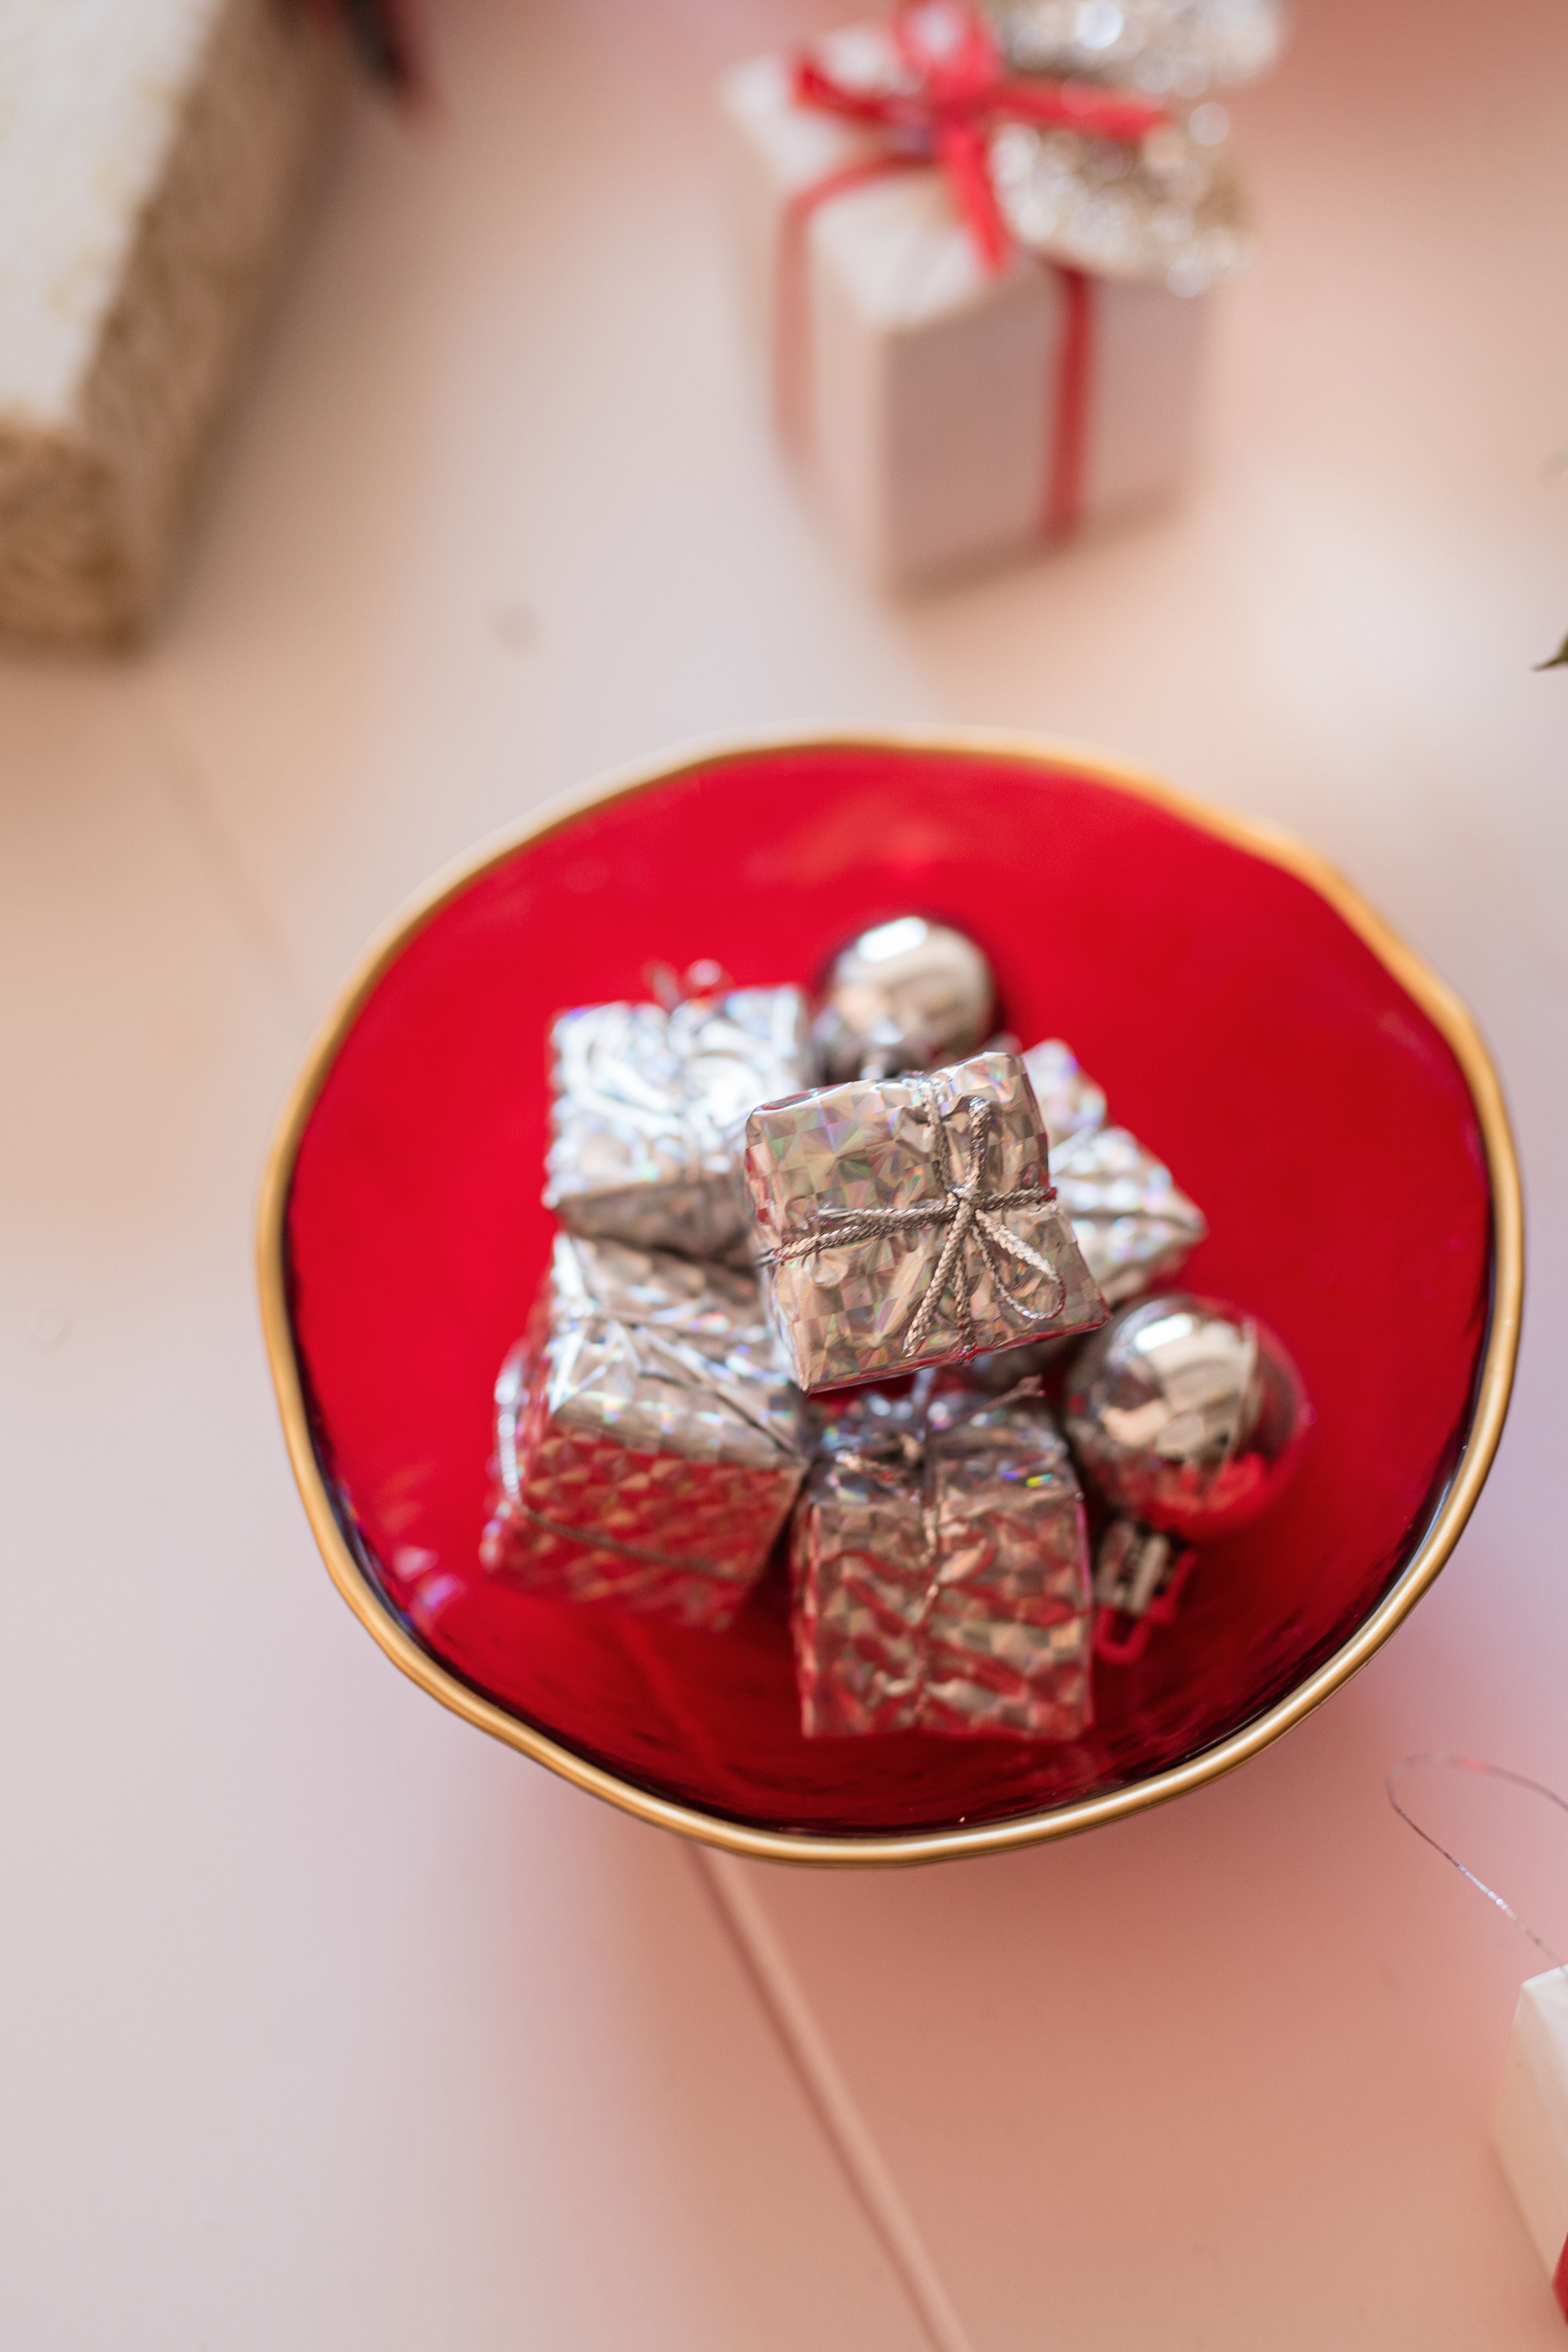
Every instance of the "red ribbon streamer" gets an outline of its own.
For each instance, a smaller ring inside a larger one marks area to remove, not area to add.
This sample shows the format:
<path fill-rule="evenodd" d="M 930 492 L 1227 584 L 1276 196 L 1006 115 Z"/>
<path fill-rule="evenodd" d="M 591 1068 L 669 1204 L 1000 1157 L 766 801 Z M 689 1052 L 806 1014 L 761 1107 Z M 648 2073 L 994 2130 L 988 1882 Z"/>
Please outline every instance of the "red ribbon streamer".
<path fill-rule="evenodd" d="M 1069 82 L 1026 79 L 1011 75 L 991 29 L 969 0 L 903 0 L 890 26 L 901 71 L 900 85 L 892 90 L 866 90 L 843 82 L 809 53 L 795 63 L 795 100 L 881 131 L 888 142 L 879 152 L 838 168 L 789 197 L 783 215 L 775 301 L 775 400 L 781 436 L 796 451 L 806 438 L 809 385 L 809 327 L 806 228 L 820 204 L 893 173 L 921 168 L 941 170 L 987 274 L 999 274 L 1016 250 L 996 195 L 988 156 L 990 134 L 1006 122 L 1071 129 L 1082 134 L 1122 141 L 1139 138 L 1167 118 L 1163 107 Z M 1064 305 L 1042 524 L 1048 538 L 1068 537 L 1078 525 L 1085 457 L 1092 352 L 1092 289 L 1084 272 L 1061 265 L 1056 268 Z"/>
<path fill-rule="evenodd" d="M 1011 256 L 1013 244 L 997 199 L 989 163 L 988 141 L 993 131 L 1009 122 L 1073 130 L 1086 136 L 1134 141 L 1168 118 L 1163 107 L 1079 83 L 1013 76 L 991 29 L 971 0 L 902 0 L 889 26 L 901 72 L 899 88 L 868 91 L 843 82 L 809 53 L 797 59 L 794 77 L 796 100 L 885 131 L 890 151 L 919 158 L 942 169 L 987 272 L 998 273 Z"/>
<path fill-rule="evenodd" d="M 1089 407 L 1092 371 L 1093 305 L 1091 282 L 1083 271 L 1062 265 L 1054 265 L 1061 292 L 1062 310 L 1052 437 L 1046 471 L 1045 536 L 1053 540 L 1069 538 L 1078 528 L 1088 443 Z"/>

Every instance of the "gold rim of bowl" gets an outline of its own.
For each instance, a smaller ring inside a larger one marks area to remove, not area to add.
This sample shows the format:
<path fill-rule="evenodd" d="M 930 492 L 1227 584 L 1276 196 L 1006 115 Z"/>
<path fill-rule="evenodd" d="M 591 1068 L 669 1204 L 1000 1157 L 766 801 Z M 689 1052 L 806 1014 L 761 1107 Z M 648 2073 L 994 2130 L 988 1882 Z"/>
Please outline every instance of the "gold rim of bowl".
<path fill-rule="evenodd" d="M 637 1818 L 741 1855 L 816 1865 L 894 1865 L 999 1853 L 1074 1834 L 1172 1800 L 1229 1772 L 1291 1728 L 1365 1664 L 1434 1581 L 1463 1530 L 1490 1467 L 1509 1406 L 1520 1332 L 1523 1281 L 1522 1202 L 1513 1141 L 1496 1071 L 1467 1008 L 1318 853 L 1283 830 L 1208 805 L 1097 751 L 988 730 L 914 729 L 731 737 L 617 773 L 544 807 L 437 875 L 374 939 L 317 1034 L 279 1120 L 265 1168 L 257 1234 L 264 1339 L 291 1463 L 314 1537 L 337 1591 L 389 1658 L 418 1686 L 473 1725 Z M 1432 1522 L 1400 1576 L 1353 1634 L 1284 1698 L 1215 1745 L 1144 1780 L 1032 1814 L 935 1831 L 858 1836 L 766 1830 L 650 1793 L 518 1719 L 445 1668 L 403 1626 L 354 1558 L 341 1531 L 312 1445 L 286 1292 L 286 1216 L 298 1150 L 308 1119 L 342 1044 L 384 973 L 426 922 L 486 871 L 595 808 L 693 773 L 770 752 L 858 749 L 1008 761 L 1085 777 L 1149 802 L 1295 876 L 1330 904 L 1423 1010 L 1449 1045 L 1469 1087 L 1487 1153 L 1492 1207 L 1493 1295 L 1485 1355 L 1464 1448 Z"/>

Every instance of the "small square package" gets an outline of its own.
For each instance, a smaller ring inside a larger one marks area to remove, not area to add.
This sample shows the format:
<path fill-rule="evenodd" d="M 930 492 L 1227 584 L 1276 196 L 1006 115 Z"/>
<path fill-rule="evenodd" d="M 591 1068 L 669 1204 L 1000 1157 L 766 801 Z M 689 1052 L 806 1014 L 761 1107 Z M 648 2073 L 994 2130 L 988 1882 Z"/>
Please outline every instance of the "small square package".
<path fill-rule="evenodd" d="M 967 1386 L 934 1386 L 938 1376 L 925 1372 L 902 1398 L 870 1390 L 854 1397 L 826 1429 L 795 1521 L 792 1541 L 795 1640 L 804 1730 L 809 1738 L 918 1730 L 952 1735 L 1071 1739 L 1089 1723 L 1092 1610 L 1084 1504 L 1067 1448 L 1033 1382 L 998 1401 Z"/>
<path fill-rule="evenodd" d="M 755 1257 L 784 1357 L 799 1386 L 809 1393 L 1099 1327 L 1107 1312 L 1048 1177 L 1046 1136 L 1025 1066 L 1017 1055 L 990 1051 L 943 1069 L 843 1084 L 760 1107 L 748 1120 L 744 1166 Z"/>
<path fill-rule="evenodd" d="M 1240 268 L 1247 247 L 1221 112 L 1014 72 L 978 12 L 953 0 L 896 6 L 890 21 L 851 26 L 795 56 L 764 56 L 731 71 L 721 89 L 744 287 L 769 359 L 778 425 L 839 538 L 861 569 L 887 586 L 912 586 L 1168 500 L 1192 468 L 1210 287 Z"/>
<path fill-rule="evenodd" d="M 797 987 L 777 987 L 693 998 L 667 1009 L 654 1003 L 618 1003 L 577 1008 L 558 1017 L 552 1031 L 553 1093 L 544 1202 L 574 1233 L 708 1259 L 744 1260 L 745 1214 L 738 1166 L 747 1115 L 756 1103 L 807 1087 L 815 1075 L 806 999 Z"/>
<path fill-rule="evenodd" d="M 1505 2174 L 1564 2315 L 1568 2319 L 1568 1977 L 1557 1968 L 1526 1980 L 1520 1993 L 1492 2117 L 1493 2139 Z"/>
<path fill-rule="evenodd" d="M 507 1357 L 496 1388 L 497 1505 L 481 1543 L 484 1565 L 546 1598 L 615 1601 L 709 1630 L 726 1626 L 762 1570 L 804 1477 L 810 1444 L 801 1397 L 780 1372 L 753 1276 L 723 1267 L 562 1234 L 529 1333 Z"/>
<path fill-rule="evenodd" d="M 1176 1187 L 1169 1170 L 1126 1129 L 1108 1126 L 1106 1095 L 1082 1072 L 1068 1047 L 1061 1040 L 1047 1040 L 1023 1055 L 1049 1138 L 1049 1172 L 1087 1264 L 1109 1306 L 1120 1305 L 1176 1269 L 1207 1233 L 1206 1222 L 1198 1207 Z"/>

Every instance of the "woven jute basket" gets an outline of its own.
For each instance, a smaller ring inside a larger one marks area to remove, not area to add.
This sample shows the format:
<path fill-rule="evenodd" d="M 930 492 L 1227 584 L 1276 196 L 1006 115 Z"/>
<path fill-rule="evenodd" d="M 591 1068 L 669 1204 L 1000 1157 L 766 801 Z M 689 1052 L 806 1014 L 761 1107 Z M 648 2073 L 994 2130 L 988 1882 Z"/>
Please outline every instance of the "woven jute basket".
<path fill-rule="evenodd" d="M 116 0 L 52 0 L 27 48 L 0 140 L 47 145 L 55 138 L 96 142 L 96 150 L 55 164 L 68 194 L 81 190 L 80 208 L 0 207 L 0 235 L 32 240 L 23 314 L 8 322 L 19 357 L 28 335 L 61 337 L 60 305 L 76 304 L 67 360 L 47 398 L 19 396 L 6 374 L 27 386 L 27 368 L 0 361 L 0 635 L 14 641 L 100 647 L 134 640 L 153 616 L 220 422 L 296 238 L 337 118 L 346 71 L 341 49 L 294 0 L 209 0 L 174 86 L 155 80 Z M 121 84 L 109 105 L 77 109 L 69 88 L 99 28 Z M 163 0 L 135 0 L 142 24 L 153 30 Z"/>

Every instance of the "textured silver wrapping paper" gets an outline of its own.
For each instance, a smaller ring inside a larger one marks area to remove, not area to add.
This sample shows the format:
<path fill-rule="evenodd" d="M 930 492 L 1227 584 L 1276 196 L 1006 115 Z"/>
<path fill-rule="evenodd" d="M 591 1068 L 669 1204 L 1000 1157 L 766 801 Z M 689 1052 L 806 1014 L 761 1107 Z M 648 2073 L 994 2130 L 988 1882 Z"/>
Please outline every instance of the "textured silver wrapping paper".
<path fill-rule="evenodd" d="M 830 1426 L 797 1511 L 792 1538 L 795 1640 L 804 1730 L 809 1738 L 918 1730 L 952 1735 L 1071 1739 L 1090 1722 L 1091 1595 L 1084 1504 L 1067 1449 L 1038 1394 L 1017 1391 L 1000 1402 L 966 1387 L 931 1394 L 929 1373 L 902 1399 L 870 1391 L 852 1400 Z"/>
<path fill-rule="evenodd" d="M 1016 1054 L 978 1054 L 946 1069 L 852 1082 L 756 1108 L 745 1131 L 745 1171 L 755 1253 L 785 1361 L 806 1393 L 935 1364 L 953 1364 L 990 1349 L 1097 1328 L 1106 1310 L 1047 1174 L 1047 1140 L 1026 1071 Z"/>
<path fill-rule="evenodd" d="M 674 1249 L 695 1258 L 744 1260 L 745 1221 L 738 1167 L 746 1118 L 754 1105 L 808 1087 L 815 1074 L 806 1000 L 797 988 L 740 990 L 673 1006 L 621 1003 L 577 1008 L 560 1016 L 552 1029 L 553 1095 L 544 1200 L 572 1232 L 649 1248 Z"/>
<path fill-rule="evenodd" d="M 800 1387 L 811 1392 L 1098 1327 L 1107 1311 L 1047 1175 L 1046 1137 L 1023 1062 L 1011 1053 L 987 1052 L 940 1071 L 853 1082 L 760 1107 L 748 1120 L 745 1168 L 755 1255 L 784 1357 Z"/>
<path fill-rule="evenodd" d="M 727 1623 L 764 1564 L 805 1475 L 811 1443 L 802 1399 L 782 1374 L 753 1276 L 627 1246 L 561 1234 L 532 1326 L 504 1363 L 496 1391 L 497 1503 L 481 1548 L 486 1565 L 549 1597 L 613 1601 L 711 1629 Z"/>
<path fill-rule="evenodd" d="M 1175 1186 L 1169 1169 L 1123 1128 L 1108 1126 L 1106 1096 L 1080 1069 L 1068 1045 L 1049 1039 L 1023 1055 L 1049 1139 L 1049 1173 L 1093 1278 L 1110 1306 L 1120 1304 L 1178 1268 L 1208 1231 L 1201 1210 Z"/>

